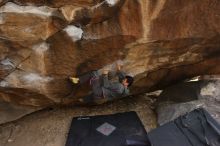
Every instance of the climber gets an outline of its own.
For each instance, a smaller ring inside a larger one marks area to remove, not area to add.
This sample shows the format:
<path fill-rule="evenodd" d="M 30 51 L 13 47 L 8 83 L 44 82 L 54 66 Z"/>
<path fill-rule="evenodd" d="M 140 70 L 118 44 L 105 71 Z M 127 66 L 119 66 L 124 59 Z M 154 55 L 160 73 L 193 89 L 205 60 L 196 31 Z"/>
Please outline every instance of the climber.
<path fill-rule="evenodd" d="M 108 75 L 109 75 L 109 71 L 107 70 L 103 70 L 101 74 L 100 72 L 102 71 L 93 71 L 79 77 L 72 77 L 68 78 L 75 84 L 79 84 L 81 85 L 84 83 L 88 82 L 92 88 L 92 93 L 89 95 L 81 99 L 79 99 L 79 102 L 86 103 L 96 102 L 100 103 L 99 101 L 105 102 L 106 101 L 112 100 L 115 98 L 124 97 L 129 95 L 129 91 L 128 87 L 129 87 L 132 85 L 133 81 L 133 77 L 127 75 L 123 72 L 121 70 L 121 66 L 117 64 L 117 72 L 111 72 L 113 75 L 118 77 L 118 81 L 112 82 L 114 81 L 109 80 Z"/>

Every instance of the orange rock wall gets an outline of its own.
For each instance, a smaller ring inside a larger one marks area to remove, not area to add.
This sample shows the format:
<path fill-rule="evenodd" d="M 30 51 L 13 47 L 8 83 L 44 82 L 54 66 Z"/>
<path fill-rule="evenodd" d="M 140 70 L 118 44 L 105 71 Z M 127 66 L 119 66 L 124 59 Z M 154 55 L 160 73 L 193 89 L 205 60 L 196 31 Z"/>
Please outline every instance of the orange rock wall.
<path fill-rule="evenodd" d="M 67 77 L 72 75 L 76 76 L 92 70 L 96 70 L 112 64 L 119 60 L 124 64 L 124 70 L 135 77 L 135 82 L 131 89 L 133 94 L 152 91 L 166 87 L 173 83 L 199 75 L 219 74 L 220 38 L 220 0 L 214 0 L 110 0 L 57 0 L 53 1 L 37 0 L 2 0 L 0 6 L 0 98 L 5 101 L 20 105 L 35 106 L 39 107 L 62 103 L 62 99 L 69 95 L 73 90 L 77 90 L 77 94 L 73 96 L 73 100 L 80 95 L 89 93 L 86 89 L 76 89 L 68 82 Z"/>

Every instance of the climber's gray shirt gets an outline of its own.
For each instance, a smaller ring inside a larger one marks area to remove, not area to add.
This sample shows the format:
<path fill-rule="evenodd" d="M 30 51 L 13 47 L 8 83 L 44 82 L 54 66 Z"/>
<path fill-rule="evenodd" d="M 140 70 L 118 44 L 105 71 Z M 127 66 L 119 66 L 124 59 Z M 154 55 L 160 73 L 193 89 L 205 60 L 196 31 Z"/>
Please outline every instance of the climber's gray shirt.
<path fill-rule="evenodd" d="M 113 81 L 109 80 L 108 75 L 101 75 L 100 78 L 102 81 L 102 87 L 103 95 L 104 97 L 110 99 L 108 100 L 112 100 L 114 98 L 124 97 L 129 95 L 129 89 L 122 84 L 121 81 L 125 78 L 126 74 L 124 72 L 120 71 L 119 70 L 116 74 L 117 77 L 118 75 L 118 81 Z"/>

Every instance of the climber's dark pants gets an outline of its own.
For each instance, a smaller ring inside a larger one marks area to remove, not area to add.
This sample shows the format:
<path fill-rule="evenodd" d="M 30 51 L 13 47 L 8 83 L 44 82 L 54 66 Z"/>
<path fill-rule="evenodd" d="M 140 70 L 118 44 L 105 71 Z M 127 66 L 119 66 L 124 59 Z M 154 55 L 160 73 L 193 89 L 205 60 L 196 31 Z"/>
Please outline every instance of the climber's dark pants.
<path fill-rule="evenodd" d="M 95 98 L 96 99 L 101 99 L 103 98 L 103 94 L 102 87 L 103 84 L 101 79 L 102 77 L 99 73 L 98 71 L 94 71 L 87 73 L 79 77 L 80 84 L 88 83 L 92 88 L 92 93 L 89 95 L 84 97 L 84 102 L 93 102 Z"/>

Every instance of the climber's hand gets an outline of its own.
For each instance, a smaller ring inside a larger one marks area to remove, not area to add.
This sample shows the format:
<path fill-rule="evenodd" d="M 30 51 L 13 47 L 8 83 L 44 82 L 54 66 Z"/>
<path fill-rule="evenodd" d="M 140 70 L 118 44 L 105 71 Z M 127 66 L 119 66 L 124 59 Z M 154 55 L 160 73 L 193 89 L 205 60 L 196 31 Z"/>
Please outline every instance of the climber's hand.
<path fill-rule="evenodd" d="M 116 65 L 116 68 L 119 72 L 121 70 L 122 64 L 121 66 L 118 62 Z"/>
<path fill-rule="evenodd" d="M 109 72 L 109 70 L 105 69 L 104 69 L 102 73 L 103 75 L 107 75 Z"/>

